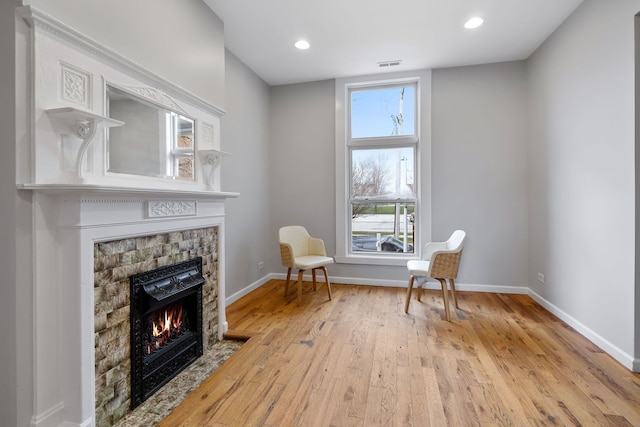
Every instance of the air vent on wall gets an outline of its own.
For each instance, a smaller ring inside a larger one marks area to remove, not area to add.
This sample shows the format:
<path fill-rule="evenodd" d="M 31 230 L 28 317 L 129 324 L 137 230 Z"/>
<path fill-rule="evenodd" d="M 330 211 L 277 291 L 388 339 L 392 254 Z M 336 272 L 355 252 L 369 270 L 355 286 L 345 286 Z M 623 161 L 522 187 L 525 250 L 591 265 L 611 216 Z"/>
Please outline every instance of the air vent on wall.
<path fill-rule="evenodd" d="M 401 61 L 402 60 L 392 60 L 394 61 L 390 61 L 378 62 L 378 66 L 381 68 L 387 67 L 398 66 L 400 65 Z"/>

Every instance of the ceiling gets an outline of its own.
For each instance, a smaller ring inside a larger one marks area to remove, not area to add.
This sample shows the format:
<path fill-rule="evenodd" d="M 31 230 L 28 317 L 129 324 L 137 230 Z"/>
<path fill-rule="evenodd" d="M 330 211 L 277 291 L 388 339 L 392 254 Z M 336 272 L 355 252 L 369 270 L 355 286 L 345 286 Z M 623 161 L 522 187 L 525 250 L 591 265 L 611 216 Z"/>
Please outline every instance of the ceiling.
<path fill-rule="evenodd" d="M 526 59 L 575 9 L 582 0 L 287 0 L 202 0 L 224 21 L 226 47 L 271 86 L 396 71 L 450 67 Z M 485 25 L 470 31 L 463 27 L 464 22 L 472 16 L 482 16 Z M 293 44 L 299 39 L 306 39 L 312 46 L 307 50 L 297 50 Z M 377 63 L 400 60 L 400 65 L 381 68 Z"/>

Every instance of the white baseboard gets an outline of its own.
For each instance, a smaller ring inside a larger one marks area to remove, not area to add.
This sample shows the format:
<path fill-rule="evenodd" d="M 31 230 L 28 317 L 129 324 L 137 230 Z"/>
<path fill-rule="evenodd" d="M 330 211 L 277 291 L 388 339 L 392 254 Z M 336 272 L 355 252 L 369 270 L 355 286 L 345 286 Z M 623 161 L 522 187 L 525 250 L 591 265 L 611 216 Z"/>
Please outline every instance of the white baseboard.
<path fill-rule="evenodd" d="M 225 306 L 229 305 L 256 289 L 260 287 L 272 279 L 278 278 L 272 273 L 269 274 L 250 284 L 244 288 L 237 292 L 225 298 Z M 286 279 L 286 275 L 283 275 L 283 279 Z"/>
<path fill-rule="evenodd" d="M 85 420 L 79 423 L 67 421 L 63 421 L 64 415 L 64 402 L 61 402 L 48 410 L 45 413 L 32 416 L 30 427 L 90 427 L 95 425 L 93 417 L 85 419 Z"/>
<path fill-rule="evenodd" d="M 407 281 L 402 281 L 379 279 L 363 279 L 329 276 L 330 283 L 341 284 L 361 285 L 387 287 L 407 287 Z M 286 273 L 272 273 L 271 278 L 279 280 L 286 280 Z M 303 276 L 303 281 L 311 281 L 312 277 L 310 273 L 306 272 Z M 324 278 L 322 274 L 316 275 L 318 282 L 323 282 Z M 291 280 L 296 281 L 298 276 L 292 276 Z"/>
<path fill-rule="evenodd" d="M 456 283 L 456 289 L 462 291 L 513 294 L 526 294 L 530 293 L 529 287 L 523 286 L 510 286 L 479 284 Z M 386 287 L 390 287 L 407 288 L 408 280 L 404 281 L 381 279 L 362 279 L 346 277 L 341 277 L 329 276 L 330 283 L 341 284 L 360 285 Z M 282 280 L 286 279 L 286 273 L 271 273 L 230 296 L 225 300 L 227 306 L 268 282 L 270 279 Z M 428 282 L 424 289 L 440 290 L 440 286 L 438 282 Z M 311 281 L 311 274 L 305 273 L 302 280 Z M 325 278 L 321 275 L 317 275 L 317 280 L 322 283 Z M 295 281 L 298 277 L 292 277 L 291 280 Z"/>
<path fill-rule="evenodd" d="M 585 325 L 533 291 L 529 289 L 528 295 L 550 312 L 555 315 L 574 329 L 586 338 L 592 342 L 628 369 L 634 372 L 640 372 L 640 359 L 636 359 L 613 344 L 589 328 Z"/>
<path fill-rule="evenodd" d="M 630 355 L 596 333 L 585 325 L 539 295 L 526 286 L 509 286 L 456 283 L 456 289 L 462 291 L 528 295 L 550 312 L 558 317 L 596 345 L 628 369 L 634 372 L 640 372 L 640 360 Z M 343 277 L 329 277 L 330 283 L 390 287 L 407 287 L 407 281 L 402 281 L 382 279 L 362 279 Z M 283 273 L 271 273 L 225 299 L 227 306 L 273 279 L 285 280 L 287 275 Z M 440 289 L 439 283 L 427 282 L 426 289 Z M 304 277 L 305 281 L 311 280 L 311 274 L 305 273 Z M 324 278 L 320 275 L 317 279 L 322 282 Z M 297 279 L 292 277 L 293 281 Z"/>
<path fill-rule="evenodd" d="M 456 283 L 456 289 L 461 291 L 484 292 L 512 294 L 527 294 L 530 290 L 525 286 L 507 286 L 493 285 Z M 361 285 L 387 287 L 393 287 L 406 288 L 408 284 L 408 278 L 404 281 L 380 279 L 362 279 L 346 277 L 339 277 L 329 276 L 330 283 L 342 284 Z M 425 288 L 437 290 L 441 289 L 438 281 L 433 282 L 428 282 Z M 272 273 L 270 278 L 281 280 L 286 280 L 286 274 L 282 273 Z M 311 275 L 305 273 L 304 278 L 305 282 L 311 280 Z M 325 279 L 321 276 L 316 278 L 321 282 Z M 292 277 L 292 281 L 297 279 Z"/>
<path fill-rule="evenodd" d="M 90 418 L 79 424 L 75 423 L 66 422 L 57 427 L 90 427 L 94 425 L 93 420 L 94 419 Z"/>

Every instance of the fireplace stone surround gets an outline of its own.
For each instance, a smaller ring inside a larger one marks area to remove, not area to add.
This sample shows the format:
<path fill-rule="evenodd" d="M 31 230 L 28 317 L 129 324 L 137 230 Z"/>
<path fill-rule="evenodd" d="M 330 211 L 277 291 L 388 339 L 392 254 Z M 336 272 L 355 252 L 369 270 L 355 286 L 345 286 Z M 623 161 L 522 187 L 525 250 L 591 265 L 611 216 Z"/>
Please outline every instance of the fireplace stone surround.
<path fill-rule="evenodd" d="M 218 341 L 217 271 L 218 267 L 218 227 L 208 227 L 105 242 L 94 243 L 94 303 L 96 402 L 96 425 L 112 425 L 128 412 L 132 401 L 137 401 L 131 384 L 132 374 L 132 350 L 129 340 L 131 305 L 136 303 L 129 298 L 132 292 L 129 277 L 192 260 L 198 257 L 202 258 L 202 274 L 205 281 L 201 293 L 203 330 L 198 331 L 202 336 L 202 347 L 208 350 Z"/>

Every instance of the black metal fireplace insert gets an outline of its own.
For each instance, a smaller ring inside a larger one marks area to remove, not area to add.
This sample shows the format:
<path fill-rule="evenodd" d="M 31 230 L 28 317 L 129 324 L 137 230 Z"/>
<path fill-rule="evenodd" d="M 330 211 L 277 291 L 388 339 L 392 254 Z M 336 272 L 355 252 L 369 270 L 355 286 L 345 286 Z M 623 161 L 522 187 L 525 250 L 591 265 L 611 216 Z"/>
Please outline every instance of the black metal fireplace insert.
<path fill-rule="evenodd" d="M 202 272 L 202 258 L 198 257 L 193 259 L 143 273 L 130 276 L 131 292 L 131 409 L 138 406 L 203 354 L 202 301 L 202 286 L 205 282 Z"/>

